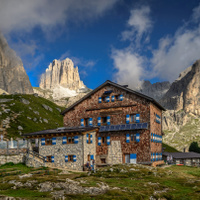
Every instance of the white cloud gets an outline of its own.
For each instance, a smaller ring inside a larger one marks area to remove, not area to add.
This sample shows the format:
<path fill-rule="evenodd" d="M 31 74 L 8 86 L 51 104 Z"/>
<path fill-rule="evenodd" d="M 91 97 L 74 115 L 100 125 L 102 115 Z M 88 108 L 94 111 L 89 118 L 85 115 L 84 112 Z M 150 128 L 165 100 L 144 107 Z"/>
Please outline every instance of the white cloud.
<path fill-rule="evenodd" d="M 131 10 L 129 19 L 127 23 L 127 25 L 129 29 L 122 32 L 122 39 L 124 40 L 128 40 L 132 41 L 136 40 L 137 45 L 140 41 L 143 35 L 148 33 L 151 30 L 153 22 L 152 21 L 150 17 L 150 11 L 151 11 L 149 6 L 142 6 L 139 8 L 135 8 Z"/>
<path fill-rule="evenodd" d="M 153 70 L 155 76 L 159 77 L 163 80 L 166 80 L 173 81 L 177 78 L 180 73 L 192 64 L 198 59 L 200 59 L 200 27 L 199 25 L 192 29 L 182 28 L 177 31 L 174 36 L 170 38 L 168 37 L 167 37 L 160 39 L 159 43 L 159 47 L 153 51 L 153 57 L 151 61 L 152 63 L 152 72 Z"/>
<path fill-rule="evenodd" d="M 128 48 L 120 49 L 121 50 L 114 49 L 111 56 L 114 62 L 114 66 L 117 70 L 114 76 L 116 77 L 117 82 L 122 83 L 127 83 L 134 88 L 139 84 L 142 79 L 151 79 L 156 77 L 162 80 L 166 80 L 173 81 L 178 77 L 180 72 L 184 70 L 192 64 L 198 59 L 200 59 L 200 5 L 194 9 L 190 19 L 187 21 L 180 27 L 176 30 L 173 36 L 165 36 L 159 40 L 158 48 L 152 50 L 149 45 L 144 49 L 151 49 L 152 55 L 147 64 L 147 57 L 143 56 L 141 49 L 139 51 L 136 47 L 134 51 L 132 50 L 137 43 L 137 41 L 131 41 L 131 42 Z M 141 38 L 142 36 L 151 26 L 146 29 L 144 24 L 150 24 L 146 18 L 141 18 L 141 21 L 144 20 L 144 23 L 139 23 L 140 20 L 135 20 L 138 18 L 134 18 L 134 12 L 137 13 L 132 11 L 128 23 L 133 25 L 135 27 L 130 35 L 126 35 L 128 40 L 132 33 L 139 32 L 138 33 L 138 37 Z M 145 13 L 149 13 L 148 8 Z M 135 19 L 132 21 L 131 19 Z"/>
<path fill-rule="evenodd" d="M 37 26 L 41 27 L 43 31 L 50 32 L 48 31 L 58 25 L 62 25 L 69 21 L 80 20 L 93 19 L 102 15 L 104 12 L 113 7 L 113 6 L 118 0 L 84 0 L 59 0 L 57 1 L 51 0 L 1 0 L 0 13 L 0 29 L 4 34 L 9 33 L 13 31 L 30 31 Z"/>
<path fill-rule="evenodd" d="M 92 60 L 85 59 L 81 57 L 81 58 L 73 56 L 70 55 L 72 54 L 68 51 L 66 52 L 60 56 L 59 60 L 63 60 L 67 58 L 67 57 L 71 59 L 73 62 L 75 66 L 79 66 L 89 68 L 91 68 L 96 65 L 96 61 Z"/>
<path fill-rule="evenodd" d="M 114 65 L 116 70 L 117 70 L 117 73 L 115 73 L 113 79 L 119 83 L 122 84 L 127 84 L 131 87 L 133 88 L 137 87 L 140 83 L 141 79 L 145 76 L 144 72 L 144 58 L 135 52 L 130 48 L 125 48 L 127 49 L 123 49 L 119 50 L 115 49 L 112 50 L 112 54 L 111 56 L 114 61 Z"/>

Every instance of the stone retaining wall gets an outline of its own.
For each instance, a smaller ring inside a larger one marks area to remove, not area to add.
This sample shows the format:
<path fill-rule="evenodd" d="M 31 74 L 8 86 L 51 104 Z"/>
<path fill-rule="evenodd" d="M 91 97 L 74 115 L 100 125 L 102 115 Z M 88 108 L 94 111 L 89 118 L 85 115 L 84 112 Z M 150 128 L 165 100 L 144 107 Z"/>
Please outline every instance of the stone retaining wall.
<path fill-rule="evenodd" d="M 15 164 L 21 163 L 25 163 L 25 154 L 23 153 L 21 153 L 17 155 L 0 155 L 0 165 L 7 164 L 5 163 L 13 162 Z"/>

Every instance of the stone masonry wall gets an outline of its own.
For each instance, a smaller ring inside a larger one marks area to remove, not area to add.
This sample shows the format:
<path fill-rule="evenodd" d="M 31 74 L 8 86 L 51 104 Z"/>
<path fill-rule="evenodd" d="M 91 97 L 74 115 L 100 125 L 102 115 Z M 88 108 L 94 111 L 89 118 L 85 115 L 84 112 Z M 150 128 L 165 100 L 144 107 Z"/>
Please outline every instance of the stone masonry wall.
<path fill-rule="evenodd" d="M 162 121 L 160 124 L 156 122 L 156 114 L 158 114 L 161 118 L 162 120 L 162 111 L 155 106 L 155 105 L 151 103 L 150 108 L 150 115 L 151 119 L 150 126 L 150 133 L 153 133 L 158 135 L 162 135 Z M 161 153 L 162 151 L 162 143 L 151 142 L 151 152 L 154 153 Z"/>
<path fill-rule="evenodd" d="M 78 135 L 78 144 L 62 144 L 62 141 L 63 137 L 56 137 L 56 145 L 41 145 L 41 139 L 39 139 L 39 154 L 46 157 L 47 156 L 54 156 L 54 163 L 46 163 L 47 166 L 52 167 L 60 167 L 75 170 L 80 170 L 80 172 L 83 168 L 83 137 L 82 135 Z M 65 156 L 68 155 L 76 155 L 76 162 L 65 162 Z"/>
<path fill-rule="evenodd" d="M 23 163 L 25 162 L 25 154 L 23 153 L 21 153 L 17 155 L 0 155 L 0 165 L 7 164 L 5 163 L 13 162 L 14 164 Z"/>
<path fill-rule="evenodd" d="M 93 139 L 93 142 L 89 144 L 88 145 L 87 141 L 86 137 L 87 139 L 87 135 L 86 133 L 83 137 L 83 141 L 84 155 L 84 164 L 86 164 L 88 160 L 88 155 L 93 155 L 94 157 L 95 162 L 96 160 L 96 132 L 92 131 L 94 132 L 90 132 L 87 134 L 91 134 Z"/>

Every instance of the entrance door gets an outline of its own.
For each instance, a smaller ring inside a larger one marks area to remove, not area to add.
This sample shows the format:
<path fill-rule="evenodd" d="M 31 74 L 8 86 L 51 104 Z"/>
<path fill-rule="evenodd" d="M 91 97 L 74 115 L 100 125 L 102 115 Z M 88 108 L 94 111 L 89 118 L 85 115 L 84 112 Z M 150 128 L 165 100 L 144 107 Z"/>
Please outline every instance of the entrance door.
<path fill-rule="evenodd" d="M 130 154 L 125 154 L 125 163 L 130 163 Z"/>

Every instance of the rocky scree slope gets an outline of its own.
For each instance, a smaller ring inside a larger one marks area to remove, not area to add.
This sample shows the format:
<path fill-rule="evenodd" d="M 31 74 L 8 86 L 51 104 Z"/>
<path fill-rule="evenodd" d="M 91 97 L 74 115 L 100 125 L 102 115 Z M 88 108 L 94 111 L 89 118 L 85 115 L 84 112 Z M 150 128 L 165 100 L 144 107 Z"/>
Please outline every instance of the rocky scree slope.
<path fill-rule="evenodd" d="M 20 58 L 16 56 L 16 53 L 9 47 L 7 42 L 6 40 L 0 32 L 0 88 L 11 94 L 14 93 L 32 94 L 33 90 L 31 84 L 27 75 L 24 69 L 22 62 Z"/>
<path fill-rule="evenodd" d="M 0 95 L 0 134 L 2 134 L 8 138 L 12 137 L 15 138 L 20 137 L 22 134 L 27 133 L 49 129 L 52 129 L 63 126 L 63 119 L 60 113 L 64 108 L 56 105 L 50 101 L 40 97 L 37 95 L 21 95 L 17 94 L 15 95 Z"/>
<path fill-rule="evenodd" d="M 197 60 L 194 64 L 181 73 L 178 79 L 173 82 L 170 88 L 159 102 L 168 110 L 163 114 L 163 129 L 165 133 L 164 142 L 171 145 L 179 150 L 183 151 L 184 147 L 187 151 L 191 142 L 195 141 L 200 142 L 200 117 L 199 119 L 200 113 L 200 60 Z"/>

